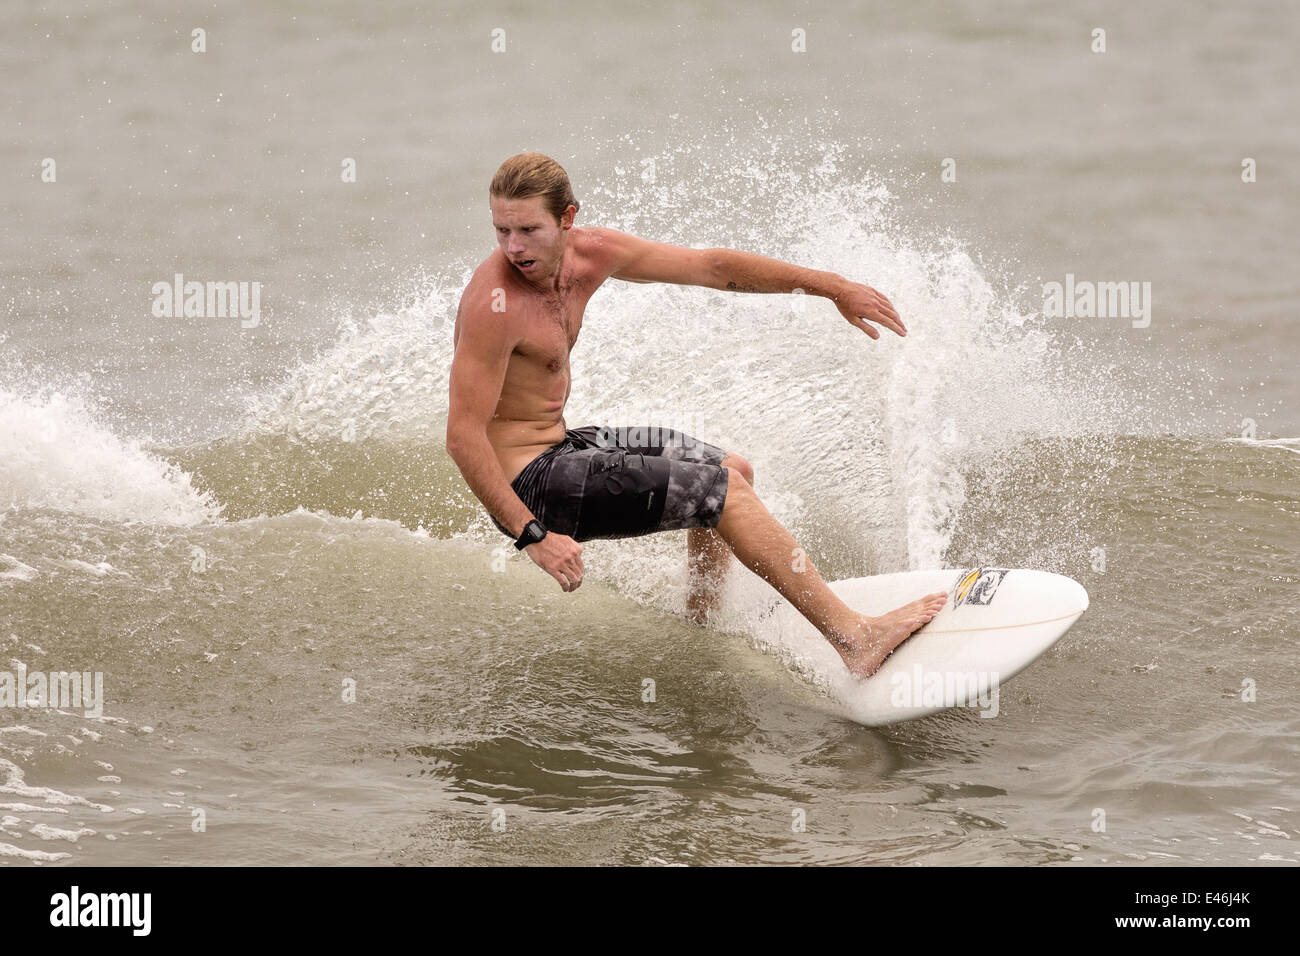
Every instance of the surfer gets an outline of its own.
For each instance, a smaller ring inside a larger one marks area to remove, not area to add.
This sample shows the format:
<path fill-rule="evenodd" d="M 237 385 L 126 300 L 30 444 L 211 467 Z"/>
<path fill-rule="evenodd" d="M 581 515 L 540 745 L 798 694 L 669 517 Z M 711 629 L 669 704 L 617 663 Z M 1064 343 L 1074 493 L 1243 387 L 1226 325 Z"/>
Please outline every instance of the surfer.
<path fill-rule="evenodd" d="M 687 611 L 700 624 L 715 606 L 732 555 L 769 583 L 828 639 L 853 673 L 868 677 L 899 644 L 936 614 L 947 600 L 944 591 L 927 595 L 876 618 L 853 611 L 831 591 L 787 530 L 771 515 L 755 493 L 753 468 L 744 458 L 670 429 L 594 427 L 568 429 L 562 415 L 571 390 L 570 359 L 590 296 L 610 277 L 632 282 L 661 282 L 751 293 L 802 293 L 829 298 L 848 322 L 876 340 L 881 334 L 871 322 L 902 336 L 907 331 L 886 296 L 843 277 L 740 251 L 689 248 L 649 241 L 611 229 L 573 226 L 579 206 L 563 168 L 539 153 L 523 153 L 503 162 L 490 184 L 489 201 L 498 247 L 476 270 L 460 300 L 455 327 L 446 449 L 498 528 L 569 593 L 583 582 L 582 541 L 686 529 L 689 582 Z"/>

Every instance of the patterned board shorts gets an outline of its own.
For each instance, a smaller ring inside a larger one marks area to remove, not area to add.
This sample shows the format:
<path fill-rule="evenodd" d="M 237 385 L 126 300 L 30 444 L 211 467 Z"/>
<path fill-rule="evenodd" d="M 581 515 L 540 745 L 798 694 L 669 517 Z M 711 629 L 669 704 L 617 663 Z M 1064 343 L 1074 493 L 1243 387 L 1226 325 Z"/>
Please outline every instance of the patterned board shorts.
<path fill-rule="evenodd" d="M 728 472 L 721 464 L 725 451 L 669 428 L 590 426 L 567 430 L 565 439 L 530 462 L 513 481 L 511 486 L 547 530 L 559 532 L 580 541 L 598 538 L 621 538 L 689 528 L 715 528 L 721 517 L 728 487 Z M 494 517 L 493 521 L 502 532 L 513 537 Z"/>

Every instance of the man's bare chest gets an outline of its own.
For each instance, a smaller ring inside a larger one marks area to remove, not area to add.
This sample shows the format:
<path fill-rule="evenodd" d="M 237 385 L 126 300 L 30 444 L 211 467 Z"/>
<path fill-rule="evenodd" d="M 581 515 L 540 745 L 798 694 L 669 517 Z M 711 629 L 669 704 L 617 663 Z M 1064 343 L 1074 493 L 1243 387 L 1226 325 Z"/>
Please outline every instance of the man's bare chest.
<path fill-rule="evenodd" d="M 540 342 L 560 343 L 567 352 L 574 347 L 581 329 L 586 306 L 591 293 L 575 285 L 559 293 L 528 303 L 527 313 L 526 335 Z"/>
<path fill-rule="evenodd" d="M 545 367 L 551 372 L 567 366 L 569 354 L 576 344 L 582 325 L 586 299 L 572 295 L 530 303 L 523 338 L 515 350 L 523 357 Z"/>

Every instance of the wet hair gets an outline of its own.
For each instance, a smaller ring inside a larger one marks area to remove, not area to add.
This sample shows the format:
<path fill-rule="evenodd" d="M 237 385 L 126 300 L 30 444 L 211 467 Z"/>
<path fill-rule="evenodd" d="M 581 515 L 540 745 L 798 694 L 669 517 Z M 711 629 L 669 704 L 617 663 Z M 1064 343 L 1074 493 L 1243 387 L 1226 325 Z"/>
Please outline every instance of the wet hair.
<path fill-rule="evenodd" d="M 540 153 L 522 153 L 507 159 L 499 168 L 492 180 L 490 187 L 490 198 L 495 197 L 514 200 L 543 196 L 545 208 L 559 221 L 568 205 L 579 207 L 566 172 L 556 161 Z"/>

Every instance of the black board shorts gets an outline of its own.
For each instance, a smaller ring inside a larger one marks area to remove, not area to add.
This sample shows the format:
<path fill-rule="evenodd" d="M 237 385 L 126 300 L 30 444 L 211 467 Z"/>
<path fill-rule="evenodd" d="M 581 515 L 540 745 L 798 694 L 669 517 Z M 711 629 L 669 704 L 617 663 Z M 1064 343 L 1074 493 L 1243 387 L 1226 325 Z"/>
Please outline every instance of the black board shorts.
<path fill-rule="evenodd" d="M 720 520 L 728 486 L 728 470 L 720 465 L 726 452 L 676 430 L 654 427 L 591 426 L 566 430 L 566 437 L 531 461 L 510 485 L 547 530 L 565 534 L 579 541 L 601 538 L 621 538 L 689 528 L 715 528 Z M 494 517 L 493 522 L 502 532 L 514 538 Z"/>

